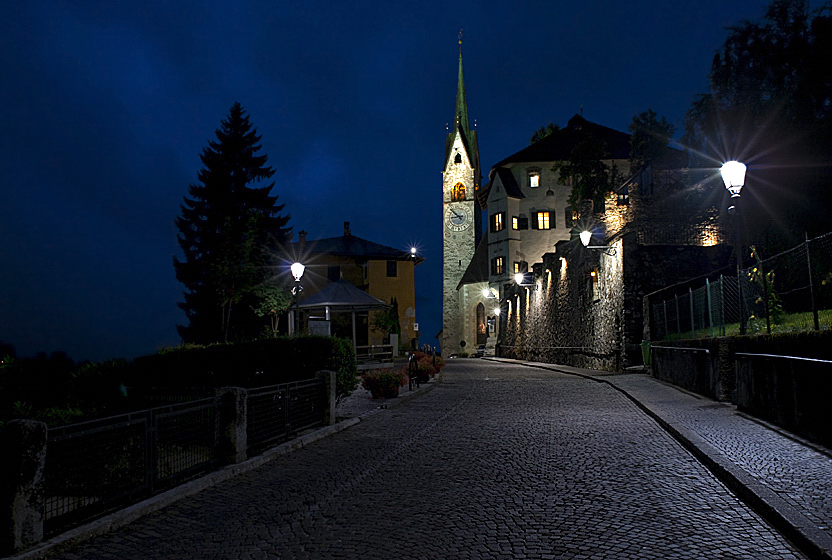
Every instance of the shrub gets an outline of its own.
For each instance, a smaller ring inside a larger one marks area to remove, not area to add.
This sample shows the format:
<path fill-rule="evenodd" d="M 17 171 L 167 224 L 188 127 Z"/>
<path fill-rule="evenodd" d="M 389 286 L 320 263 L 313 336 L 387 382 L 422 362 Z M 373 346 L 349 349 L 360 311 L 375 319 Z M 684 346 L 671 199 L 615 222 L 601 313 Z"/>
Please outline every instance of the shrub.
<path fill-rule="evenodd" d="M 371 392 L 373 398 L 391 398 L 397 396 L 399 387 L 404 386 L 408 380 L 406 373 L 401 370 L 395 371 L 391 369 L 377 369 L 368 371 L 361 376 L 361 380 L 362 387 Z"/>

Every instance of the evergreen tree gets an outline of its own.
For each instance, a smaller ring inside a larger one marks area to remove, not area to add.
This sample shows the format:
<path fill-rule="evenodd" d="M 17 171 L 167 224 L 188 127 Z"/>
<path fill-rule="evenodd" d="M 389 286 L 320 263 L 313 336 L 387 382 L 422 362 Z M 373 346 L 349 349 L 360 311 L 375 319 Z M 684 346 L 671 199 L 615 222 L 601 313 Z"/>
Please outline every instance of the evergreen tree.
<path fill-rule="evenodd" d="M 198 175 L 198 184 L 191 185 L 176 222 L 179 244 L 184 254 L 184 260 L 174 259 L 176 278 L 185 285 L 184 301 L 179 304 L 189 321 L 188 325 L 177 327 L 183 341 L 202 344 L 255 337 L 261 332 L 263 319 L 257 317 L 258 293 L 271 276 L 267 248 L 272 244 L 287 241 L 291 234 L 288 215 L 281 215 L 284 205 L 277 205 L 278 196 L 270 194 L 275 183 L 260 187 L 251 186 L 274 176 L 274 170 L 266 165 L 267 155 L 259 155 L 261 138 L 240 104 L 236 102 L 216 133 L 217 141 L 210 141 L 200 156 L 203 166 Z"/>
<path fill-rule="evenodd" d="M 580 208 L 582 201 L 591 200 L 595 211 L 604 212 L 604 201 L 607 195 L 612 192 L 621 180 L 621 176 L 615 165 L 608 165 L 602 160 L 611 159 L 605 144 L 602 140 L 586 133 L 581 140 L 574 146 L 569 160 L 556 163 L 553 168 L 559 171 L 559 183 L 566 184 L 570 179 L 573 185 L 568 201 L 572 208 Z"/>

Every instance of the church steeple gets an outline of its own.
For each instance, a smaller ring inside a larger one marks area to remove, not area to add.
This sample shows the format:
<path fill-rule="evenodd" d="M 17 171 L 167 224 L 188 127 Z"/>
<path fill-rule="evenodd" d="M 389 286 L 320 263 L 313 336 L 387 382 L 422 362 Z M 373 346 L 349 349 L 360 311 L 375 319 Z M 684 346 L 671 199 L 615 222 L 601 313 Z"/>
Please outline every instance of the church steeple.
<path fill-rule="evenodd" d="M 446 164 L 447 159 L 450 154 L 450 147 L 453 143 L 453 137 L 458 132 L 462 138 L 472 164 L 477 173 L 475 179 L 476 186 L 479 187 L 479 159 L 477 137 L 476 130 L 471 130 L 466 99 L 463 72 L 462 49 L 462 30 L 460 30 L 459 41 L 458 82 L 453 126 L 448 135 L 448 139 L 446 145 Z"/>
<path fill-rule="evenodd" d="M 468 116 L 467 103 L 465 93 L 463 73 L 462 49 L 462 31 L 460 31 L 459 38 L 459 45 L 458 84 L 456 99 L 455 118 L 454 122 L 460 126 L 464 134 L 468 137 L 470 132 Z"/>

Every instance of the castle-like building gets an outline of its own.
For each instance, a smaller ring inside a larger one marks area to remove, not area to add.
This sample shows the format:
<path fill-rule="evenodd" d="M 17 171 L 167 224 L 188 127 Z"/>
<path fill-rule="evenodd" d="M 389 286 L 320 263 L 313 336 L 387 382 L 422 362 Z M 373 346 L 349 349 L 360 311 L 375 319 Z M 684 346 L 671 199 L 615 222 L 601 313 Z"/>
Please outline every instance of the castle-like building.
<path fill-rule="evenodd" d="M 697 184 L 681 166 L 681 152 L 669 149 L 661 166 L 630 170 L 630 135 L 589 121 L 575 114 L 566 125 L 494 165 L 482 186 L 477 133 L 470 126 L 460 50 L 454 123 L 446 138 L 443 189 L 444 266 L 442 352 L 447 355 L 475 352 L 483 344 L 487 355 L 495 351 L 514 357 L 546 356 L 591 367 L 617 367 L 631 362 L 641 338 L 641 297 L 648 291 L 695 275 L 725 261 L 724 237 L 706 180 Z M 576 209 L 570 203 L 572 180 L 560 176 L 560 165 L 570 160 L 577 146 L 589 138 L 602 143 L 608 156 L 601 162 L 621 179 L 615 193 L 607 196 L 601 208 L 592 208 L 592 201 L 582 201 Z M 583 229 L 593 229 L 593 245 L 611 247 L 607 251 L 583 250 L 577 234 Z M 652 272 L 643 265 L 649 253 Z M 563 358 L 562 349 L 570 348 L 570 359 Z M 487 227 L 481 228 L 484 213 Z"/>

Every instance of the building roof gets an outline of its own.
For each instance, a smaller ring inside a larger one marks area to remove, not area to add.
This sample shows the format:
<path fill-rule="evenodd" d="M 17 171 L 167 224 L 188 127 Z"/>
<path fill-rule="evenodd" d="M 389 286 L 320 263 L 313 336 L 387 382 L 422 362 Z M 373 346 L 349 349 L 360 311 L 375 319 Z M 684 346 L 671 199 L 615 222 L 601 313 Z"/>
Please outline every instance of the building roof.
<path fill-rule="evenodd" d="M 486 232 L 482 237 L 469 264 L 458 285 L 457 289 L 464 285 L 489 281 L 488 244 L 488 233 Z"/>
<path fill-rule="evenodd" d="M 342 236 L 303 242 L 304 248 L 299 247 L 300 243 L 292 243 L 292 249 L 299 255 L 307 255 L 324 254 L 370 260 L 391 260 L 406 261 L 414 258 L 409 252 L 379 244 L 356 236 L 349 232 L 348 221 L 345 225 L 345 234 Z M 415 265 L 424 262 L 424 257 L 417 257 L 415 259 Z"/>
<path fill-rule="evenodd" d="M 630 151 L 630 135 L 586 120 L 580 115 L 575 115 L 569 121 L 566 127 L 560 129 L 501 161 L 495 165 L 493 169 L 512 163 L 522 163 L 552 161 L 562 161 L 570 159 L 574 147 L 589 134 L 595 138 L 604 142 L 611 159 L 629 159 Z"/>
<path fill-rule="evenodd" d="M 500 179 L 506 191 L 506 195 L 512 198 L 521 199 L 525 198 L 525 196 L 517 183 L 513 173 L 507 168 L 501 167 L 496 170 L 496 174 Z"/>
<path fill-rule="evenodd" d="M 374 297 L 342 279 L 329 285 L 329 286 L 301 301 L 296 307 L 304 309 L 330 307 L 339 311 L 364 311 L 372 309 L 379 309 L 391 307 L 385 302 Z"/>

